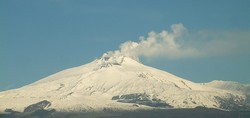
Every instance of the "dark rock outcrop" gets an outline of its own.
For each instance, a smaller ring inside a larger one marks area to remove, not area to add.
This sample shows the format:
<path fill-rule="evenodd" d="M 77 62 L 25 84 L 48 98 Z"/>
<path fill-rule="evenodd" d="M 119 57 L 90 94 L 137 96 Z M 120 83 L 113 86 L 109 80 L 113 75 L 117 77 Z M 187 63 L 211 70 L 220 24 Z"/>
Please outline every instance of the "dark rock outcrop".
<path fill-rule="evenodd" d="M 151 97 L 151 96 L 145 93 L 136 93 L 132 94 L 128 94 L 119 96 L 114 96 L 113 95 L 112 100 L 117 100 L 117 102 L 130 103 L 135 103 L 139 105 L 144 105 L 154 107 L 166 107 L 170 108 L 173 106 L 171 106 L 164 101 L 162 101 L 162 100 L 155 97 Z"/>
<path fill-rule="evenodd" d="M 21 112 L 15 111 L 9 108 L 5 109 L 5 112 L 8 114 L 2 114 L 2 117 L 7 118 L 31 118 L 29 117 L 36 118 L 44 118 L 51 117 L 55 112 L 56 114 L 56 110 L 54 109 L 48 108 L 51 106 L 51 102 L 47 101 L 48 100 L 44 100 L 37 103 L 33 104 L 32 104 L 26 107 L 23 112 Z M 0 116 L 1 118 L 1 113 Z"/>
<path fill-rule="evenodd" d="M 42 101 L 41 101 L 37 103 L 29 105 L 29 106 L 24 109 L 24 113 L 31 112 L 29 113 L 34 112 L 35 112 L 35 111 L 44 109 L 49 107 L 50 105 L 51 107 L 51 102 L 47 101 L 48 100 L 44 100 Z"/>

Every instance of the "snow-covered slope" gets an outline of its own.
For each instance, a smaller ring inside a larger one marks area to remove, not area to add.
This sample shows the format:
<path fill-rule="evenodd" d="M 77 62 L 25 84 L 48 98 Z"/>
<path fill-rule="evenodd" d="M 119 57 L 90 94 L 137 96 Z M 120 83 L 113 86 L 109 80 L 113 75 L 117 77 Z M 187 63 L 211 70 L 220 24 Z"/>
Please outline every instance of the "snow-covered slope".
<path fill-rule="evenodd" d="M 106 109 L 119 110 L 128 110 L 160 108 L 193 108 L 199 106 L 224 109 L 230 110 L 240 108 L 246 105 L 246 97 L 245 93 L 226 90 L 209 84 L 205 85 L 198 84 L 178 77 L 167 72 L 146 66 L 128 57 L 122 56 L 111 56 L 104 54 L 101 58 L 85 65 L 65 70 L 52 75 L 31 84 L 18 89 L 0 92 L 0 112 L 8 108 L 18 111 L 23 111 L 27 106 L 45 100 L 52 102 L 50 108 L 54 108 L 58 111 L 101 111 Z"/>
<path fill-rule="evenodd" d="M 250 85 L 248 84 L 241 84 L 237 82 L 229 81 L 214 80 L 214 81 L 207 83 L 202 84 L 206 86 L 222 89 L 225 90 L 227 90 L 241 92 L 250 92 Z"/>
<path fill-rule="evenodd" d="M 201 84 L 208 87 L 211 87 L 220 89 L 230 91 L 232 92 L 246 95 L 247 98 L 246 99 L 247 102 L 250 103 L 250 84 L 242 84 L 237 82 L 229 81 L 214 80 L 214 81 L 207 83 Z"/>

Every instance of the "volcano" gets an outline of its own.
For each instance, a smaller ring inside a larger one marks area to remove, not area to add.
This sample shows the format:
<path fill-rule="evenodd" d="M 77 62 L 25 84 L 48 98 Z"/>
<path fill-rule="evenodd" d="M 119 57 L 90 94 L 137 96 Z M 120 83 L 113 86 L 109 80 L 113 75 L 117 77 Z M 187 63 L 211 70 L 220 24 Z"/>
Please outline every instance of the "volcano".
<path fill-rule="evenodd" d="M 11 109 L 18 112 L 29 111 L 33 108 L 37 107 L 45 109 L 52 109 L 63 112 L 89 112 L 110 110 L 114 111 L 119 110 L 124 110 L 131 111 L 141 109 L 164 109 L 187 108 L 193 108 L 200 107 L 213 108 L 225 110 L 230 110 L 249 109 L 249 94 L 247 93 L 250 85 L 242 85 L 238 83 L 229 84 L 231 82 L 219 81 L 214 81 L 210 83 L 195 83 L 185 79 L 176 76 L 167 72 L 147 66 L 132 58 L 124 56 L 112 56 L 105 54 L 102 57 L 82 66 L 67 69 L 49 76 L 33 83 L 17 89 L 0 92 L 0 111 L 5 112 Z"/>

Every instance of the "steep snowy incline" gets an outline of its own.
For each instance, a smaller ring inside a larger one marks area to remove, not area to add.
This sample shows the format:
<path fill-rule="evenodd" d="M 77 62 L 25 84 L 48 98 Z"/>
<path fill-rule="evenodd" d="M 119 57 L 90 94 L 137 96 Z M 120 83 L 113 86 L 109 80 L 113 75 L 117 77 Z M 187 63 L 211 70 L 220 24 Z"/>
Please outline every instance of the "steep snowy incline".
<path fill-rule="evenodd" d="M 107 108 L 112 109 L 132 110 L 139 109 L 148 109 L 160 107 L 168 108 L 172 107 L 177 108 L 192 108 L 200 106 L 224 109 L 230 110 L 246 104 L 246 97 L 244 93 L 223 90 L 209 86 L 201 85 L 178 77 L 169 73 L 150 67 L 144 65 L 126 56 L 112 56 L 104 54 L 100 59 L 95 60 L 89 64 L 65 70 L 52 75 L 31 84 L 18 89 L 0 92 L 0 111 L 4 111 L 7 107 L 19 111 L 23 111 L 26 106 L 39 102 L 43 100 L 47 100 L 51 102 L 50 108 L 53 108 L 59 111 L 91 111 L 102 110 Z M 233 102 L 233 105 L 229 102 Z"/>

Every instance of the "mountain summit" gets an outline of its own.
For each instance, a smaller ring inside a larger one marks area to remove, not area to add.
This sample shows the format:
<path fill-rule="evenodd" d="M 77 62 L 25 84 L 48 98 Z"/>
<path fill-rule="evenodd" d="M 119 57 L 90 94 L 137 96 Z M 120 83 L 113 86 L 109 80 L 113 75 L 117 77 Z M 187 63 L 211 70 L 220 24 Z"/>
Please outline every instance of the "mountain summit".
<path fill-rule="evenodd" d="M 176 76 L 164 71 L 149 67 L 142 64 L 136 60 L 125 56 L 117 56 L 105 54 L 99 59 L 97 59 L 87 64 L 81 66 L 68 69 L 62 71 L 42 79 L 36 82 L 17 89 L 0 92 L 0 112 L 6 111 L 6 109 L 11 109 L 17 111 L 29 111 L 32 106 L 31 105 L 38 103 L 46 109 L 54 109 L 58 111 L 72 111 L 76 112 L 83 111 L 89 112 L 93 111 L 114 110 L 126 110 L 149 109 L 189 108 L 204 107 L 222 109 L 226 110 L 245 109 L 249 106 L 248 98 L 246 92 L 232 91 L 233 90 L 222 89 L 217 86 L 225 84 L 212 84 L 214 83 L 206 84 L 200 84 L 189 81 Z"/>

